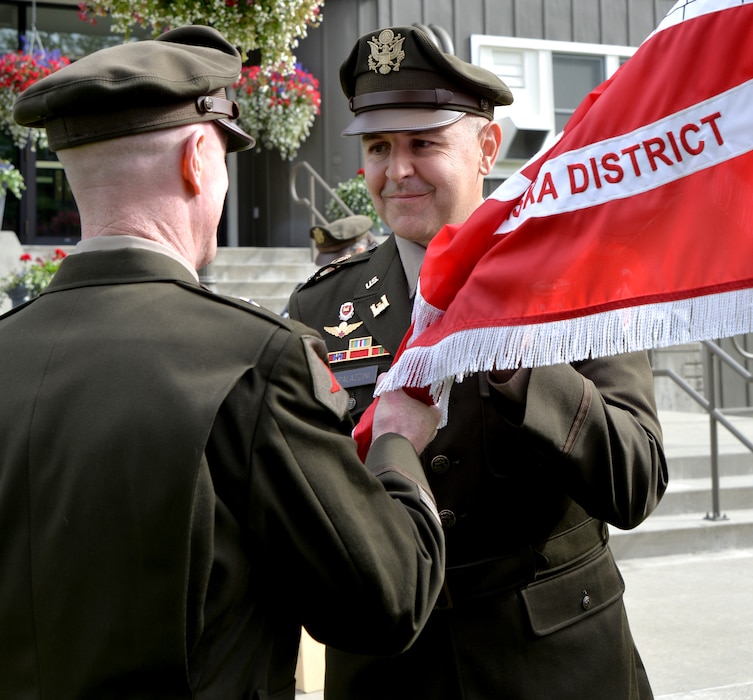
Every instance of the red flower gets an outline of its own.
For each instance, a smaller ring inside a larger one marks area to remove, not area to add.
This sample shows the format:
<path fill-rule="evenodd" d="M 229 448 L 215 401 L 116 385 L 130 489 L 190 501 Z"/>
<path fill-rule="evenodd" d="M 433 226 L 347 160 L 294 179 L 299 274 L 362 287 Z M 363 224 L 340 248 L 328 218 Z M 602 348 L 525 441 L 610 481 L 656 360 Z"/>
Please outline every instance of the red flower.
<path fill-rule="evenodd" d="M 31 261 L 32 259 L 31 255 L 28 253 L 23 253 L 20 257 L 20 261 L 24 262 Z"/>
<path fill-rule="evenodd" d="M 22 92 L 33 83 L 42 78 L 69 64 L 71 60 L 55 51 L 50 53 L 36 52 L 29 54 L 20 52 L 0 54 L 0 73 L 3 77 L 0 87 L 8 89 L 18 93 Z"/>

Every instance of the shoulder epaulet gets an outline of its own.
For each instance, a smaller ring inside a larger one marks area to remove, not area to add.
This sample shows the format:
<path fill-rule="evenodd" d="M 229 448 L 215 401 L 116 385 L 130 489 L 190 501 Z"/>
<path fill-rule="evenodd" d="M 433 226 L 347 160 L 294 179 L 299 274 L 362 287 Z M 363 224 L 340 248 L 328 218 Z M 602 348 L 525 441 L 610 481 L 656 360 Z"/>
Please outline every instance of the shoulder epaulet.
<path fill-rule="evenodd" d="M 342 269 L 348 268 L 353 265 L 368 261 L 374 249 L 374 248 L 355 255 L 349 254 L 335 260 L 320 268 L 307 279 L 301 286 L 302 290 L 318 282 L 322 279 L 337 272 Z"/>
<path fill-rule="evenodd" d="M 223 295 L 202 286 L 182 282 L 178 282 L 178 284 L 188 290 L 202 295 L 218 303 L 233 306 L 242 310 L 250 312 L 259 317 L 263 317 L 277 325 L 285 325 L 286 320 L 279 314 L 261 305 L 252 299 L 245 297 L 239 297 Z"/>

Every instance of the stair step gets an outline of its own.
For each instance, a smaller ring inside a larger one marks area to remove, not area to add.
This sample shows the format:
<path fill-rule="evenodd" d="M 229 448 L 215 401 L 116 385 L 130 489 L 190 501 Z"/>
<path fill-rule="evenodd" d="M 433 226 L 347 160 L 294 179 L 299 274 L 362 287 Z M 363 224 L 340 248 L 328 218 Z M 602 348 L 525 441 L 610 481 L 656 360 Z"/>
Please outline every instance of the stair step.
<path fill-rule="evenodd" d="M 669 480 L 667 491 L 654 513 L 635 530 L 625 531 L 610 527 L 612 548 L 617 558 L 625 559 L 715 551 L 750 546 L 753 541 L 753 454 L 731 433 L 720 425 L 717 431 L 719 484 L 718 519 L 714 519 L 714 507 L 712 496 L 709 417 L 704 413 L 659 411 L 664 434 L 664 446 L 668 464 Z M 749 439 L 753 438 L 753 418 L 733 415 L 729 420 Z"/>
<path fill-rule="evenodd" d="M 727 511 L 722 513 L 722 519 L 715 520 L 702 514 L 695 514 L 652 515 L 634 530 L 624 531 L 610 527 L 610 544 L 616 559 L 642 558 L 678 554 L 687 554 L 749 547 L 753 541 L 753 508 Z"/>
<path fill-rule="evenodd" d="M 308 248 L 295 247 L 275 248 L 247 247 L 219 247 L 213 264 L 239 263 L 244 264 L 284 264 L 288 263 L 313 264 L 313 258 L 312 251 Z"/>
<path fill-rule="evenodd" d="M 688 479 L 673 479 L 670 466 L 670 479 L 666 493 L 651 518 L 661 515 L 674 515 L 684 513 L 698 513 L 702 514 L 713 509 L 712 498 L 712 485 L 708 470 L 706 478 Z M 720 493 L 719 498 L 719 506 L 721 510 L 727 509 L 731 510 L 744 509 L 753 507 L 753 473 L 744 475 L 722 476 L 719 480 Z"/>
<path fill-rule="evenodd" d="M 711 467 L 710 448 L 705 448 L 704 454 L 677 456 L 668 448 L 664 448 L 667 455 L 670 481 L 676 481 L 709 478 L 711 473 Z M 753 454 L 740 444 L 738 452 L 719 453 L 717 462 L 719 474 L 726 476 L 741 476 L 753 474 Z"/>
<path fill-rule="evenodd" d="M 272 248 L 240 247 L 236 248 L 220 247 L 217 252 L 217 256 L 205 274 L 214 289 L 220 294 L 253 300 L 260 305 L 276 313 L 280 313 L 286 308 L 290 295 L 299 283 L 303 282 L 318 269 L 312 259 L 312 251 L 308 248 Z"/>
<path fill-rule="evenodd" d="M 215 286 L 216 291 L 223 295 L 248 299 L 276 313 L 281 313 L 288 303 L 289 298 L 297 283 L 281 281 L 269 282 L 234 282 L 218 282 Z"/>
<path fill-rule="evenodd" d="M 211 274 L 217 282 L 250 282 L 283 281 L 296 283 L 305 281 L 316 271 L 317 267 L 310 263 L 279 263 L 275 264 L 261 263 L 232 263 L 212 264 Z"/>

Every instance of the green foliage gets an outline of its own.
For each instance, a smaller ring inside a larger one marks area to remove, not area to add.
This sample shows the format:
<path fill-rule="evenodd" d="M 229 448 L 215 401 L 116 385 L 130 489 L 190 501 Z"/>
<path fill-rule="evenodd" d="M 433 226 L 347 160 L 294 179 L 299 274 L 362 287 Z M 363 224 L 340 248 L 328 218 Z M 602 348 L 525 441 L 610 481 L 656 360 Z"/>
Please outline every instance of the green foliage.
<path fill-rule="evenodd" d="M 4 278 L 0 284 L 0 291 L 7 294 L 20 287 L 25 287 L 30 298 L 36 297 L 49 283 L 67 254 L 60 248 L 56 249 L 52 258 L 46 260 L 40 257 L 33 259 L 30 254 L 25 253 L 20 257 L 21 268 Z"/>
<path fill-rule="evenodd" d="M 23 190 L 26 190 L 24 179 L 20 171 L 16 168 L 7 160 L 0 158 L 0 189 L 4 189 L 14 195 L 17 199 L 21 198 Z"/>
<path fill-rule="evenodd" d="M 345 211 L 334 198 L 329 201 L 325 209 L 325 213 L 329 221 L 345 217 L 351 213 L 363 215 L 370 217 L 374 223 L 376 232 L 382 231 L 385 226 L 377 213 L 370 195 L 367 189 L 363 171 L 359 170 L 356 176 L 340 183 L 333 189 L 336 194 L 352 212 Z"/>
<path fill-rule="evenodd" d="M 215 28 L 246 57 L 252 50 L 259 50 L 265 71 L 281 64 L 292 65 L 295 61 L 292 51 L 306 35 L 309 27 L 316 27 L 321 21 L 321 11 L 325 0 L 85 0 L 80 3 L 80 16 L 87 21 L 94 22 L 97 16 L 110 15 L 112 22 L 111 30 L 129 37 L 134 27 L 150 28 L 155 36 L 168 29 L 191 24 L 209 25 Z"/>

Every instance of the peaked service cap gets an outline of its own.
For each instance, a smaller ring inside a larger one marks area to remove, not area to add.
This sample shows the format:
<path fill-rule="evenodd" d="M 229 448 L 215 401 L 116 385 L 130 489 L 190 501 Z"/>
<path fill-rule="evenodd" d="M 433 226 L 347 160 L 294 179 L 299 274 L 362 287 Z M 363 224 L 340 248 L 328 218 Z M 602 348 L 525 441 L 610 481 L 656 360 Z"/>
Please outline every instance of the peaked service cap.
<path fill-rule="evenodd" d="M 449 125 L 468 113 L 494 119 L 494 107 L 512 104 L 513 96 L 507 85 L 494 73 L 441 51 L 428 35 L 415 26 L 382 28 L 361 36 L 340 69 L 341 86 L 356 117 L 344 131 L 343 135 L 422 130 Z"/>
<path fill-rule="evenodd" d="M 339 247 L 348 242 L 361 238 L 369 233 L 373 225 L 372 219 L 364 215 L 351 215 L 331 222 L 325 226 L 319 225 L 310 228 L 310 235 L 319 250 L 326 250 L 332 247 Z"/>
<path fill-rule="evenodd" d="M 225 89 L 237 80 L 242 66 L 240 54 L 217 30 L 205 26 L 193 25 L 169 30 L 155 39 L 128 43 L 103 49 L 88 55 L 34 83 L 17 98 L 14 108 L 14 118 L 21 125 L 46 129 L 51 150 L 56 151 L 88 143 L 194 123 L 214 121 L 227 132 L 227 152 L 244 150 L 253 147 L 255 140 L 235 123 L 240 111 L 236 102 L 227 99 Z"/>

